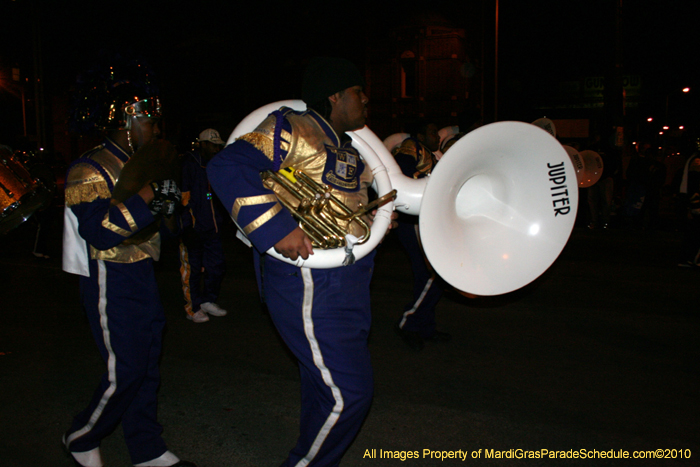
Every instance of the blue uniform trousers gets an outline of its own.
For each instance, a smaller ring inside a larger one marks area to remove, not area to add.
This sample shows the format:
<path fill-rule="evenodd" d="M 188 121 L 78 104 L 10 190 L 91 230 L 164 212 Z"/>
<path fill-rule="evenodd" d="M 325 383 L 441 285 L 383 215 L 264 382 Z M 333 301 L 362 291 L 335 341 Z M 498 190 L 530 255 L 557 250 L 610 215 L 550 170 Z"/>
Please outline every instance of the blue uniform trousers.
<path fill-rule="evenodd" d="M 373 270 L 373 253 L 350 266 L 328 269 L 299 268 L 277 260 L 269 256 L 257 257 L 256 262 L 258 271 L 262 270 L 262 291 L 273 321 L 282 338 L 298 360 L 300 370 L 302 399 L 299 440 L 282 466 L 306 466 L 325 467 L 338 465 L 342 456 L 357 434 L 368 412 L 373 397 L 373 377 L 367 339 L 371 323 L 369 286 Z"/>
<path fill-rule="evenodd" d="M 435 312 L 435 307 L 442 296 L 444 287 L 444 282 L 439 276 L 429 269 L 421 246 L 418 240 L 415 224 L 400 222 L 396 230 L 401 244 L 408 253 L 414 278 L 413 285 L 413 300 L 405 306 L 399 325 L 402 330 L 417 332 L 424 338 L 430 338 L 436 331 Z"/>
<path fill-rule="evenodd" d="M 208 302 L 216 303 L 220 292 L 223 279 L 226 270 L 225 257 L 220 234 L 212 231 L 203 233 L 197 232 L 190 238 L 183 239 L 180 245 L 180 268 L 183 293 L 185 300 L 185 309 L 190 316 L 200 310 L 200 304 Z M 201 273 L 203 268 L 205 272 Z"/>
<path fill-rule="evenodd" d="M 81 295 L 94 338 L 107 367 L 88 407 L 76 416 L 67 435 L 67 443 L 72 452 L 89 451 L 99 446 L 102 439 L 110 434 L 121 421 L 127 447 L 134 464 L 141 463 L 161 456 L 168 448 L 161 437 L 162 428 L 157 419 L 157 392 L 160 381 L 159 362 L 165 318 L 159 296 L 151 259 L 128 264 L 115 263 L 98 260 L 90 260 L 90 277 L 81 277 Z"/>

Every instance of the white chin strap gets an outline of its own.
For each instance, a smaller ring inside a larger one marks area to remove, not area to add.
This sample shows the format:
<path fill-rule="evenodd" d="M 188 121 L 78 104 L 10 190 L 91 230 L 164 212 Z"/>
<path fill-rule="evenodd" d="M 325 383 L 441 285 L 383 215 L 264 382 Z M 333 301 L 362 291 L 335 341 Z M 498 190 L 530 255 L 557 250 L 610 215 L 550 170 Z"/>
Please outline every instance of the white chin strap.
<path fill-rule="evenodd" d="M 127 138 L 129 149 L 132 155 L 137 148 L 134 147 L 132 136 L 132 131 L 136 131 L 141 132 L 141 128 L 139 122 L 138 124 L 137 116 L 133 115 L 127 118 L 127 123 L 125 127 L 127 134 Z"/>

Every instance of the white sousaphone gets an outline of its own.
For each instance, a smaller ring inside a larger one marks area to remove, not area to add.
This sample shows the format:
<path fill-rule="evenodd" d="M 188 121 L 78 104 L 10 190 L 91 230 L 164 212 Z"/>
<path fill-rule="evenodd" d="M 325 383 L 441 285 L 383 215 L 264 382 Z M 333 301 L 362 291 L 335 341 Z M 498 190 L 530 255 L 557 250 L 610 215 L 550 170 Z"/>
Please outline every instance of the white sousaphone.
<path fill-rule="evenodd" d="M 376 247 L 386 233 L 393 208 L 408 214 L 419 215 L 421 241 L 429 261 L 440 276 L 457 289 L 476 295 L 499 295 L 521 288 L 539 277 L 556 259 L 566 244 L 573 228 L 578 202 L 576 174 L 570 159 L 561 144 L 548 133 L 528 123 L 516 122 L 497 122 L 479 128 L 465 135 L 450 148 L 433 170 L 431 176 L 421 179 L 411 179 L 405 176 L 381 140 L 367 127 L 348 133 L 357 149 L 375 176 L 375 189 L 380 197 L 395 188 L 398 192 L 396 202 L 379 207 L 369 242 L 355 247 L 354 254 L 359 259 Z M 285 105 L 298 111 L 306 108 L 302 100 L 290 100 L 269 104 L 253 112 L 236 127 L 228 140 L 229 144 L 242 135 L 254 130 L 271 112 Z M 313 268 L 340 267 L 345 257 L 344 249 L 317 250 L 306 260 L 293 261 L 278 255 L 273 248 L 267 252 L 277 258 L 295 265 Z"/>
<path fill-rule="evenodd" d="M 579 187 L 583 188 L 587 188 L 596 184 L 602 175 L 603 167 L 603 161 L 601 157 L 597 152 L 590 150 L 579 151 L 572 147 L 564 144 L 563 146 L 570 158 L 575 170 Z M 541 128 L 556 138 L 556 127 L 553 121 L 545 117 L 532 121 L 532 124 Z"/>
<path fill-rule="evenodd" d="M 544 117 L 539 118 L 532 122 L 532 124 L 541 128 L 546 131 L 554 137 L 556 138 L 556 127 L 554 123 L 551 119 Z"/>
<path fill-rule="evenodd" d="M 565 145 L 564 147 L 571 158 L 576 171 L 579 187 L 586 188 L 593 186 L 600 180 L 604 166 L 603 161 L 599 153 L 592 150 L 586 150 L 579 152 L 574 148 Z"/>

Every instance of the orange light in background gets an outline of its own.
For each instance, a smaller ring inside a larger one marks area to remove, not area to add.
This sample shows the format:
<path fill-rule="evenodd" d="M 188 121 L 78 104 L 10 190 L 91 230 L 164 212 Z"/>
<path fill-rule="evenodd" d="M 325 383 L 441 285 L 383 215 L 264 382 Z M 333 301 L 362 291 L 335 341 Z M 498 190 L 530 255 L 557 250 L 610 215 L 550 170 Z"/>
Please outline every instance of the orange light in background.
<path fill-rule="evenodd" d="M 653 118 L 652 117 L 648 117 L 647 120 L 647 122 L 652 122 L 653 120 Z"/>
<path fill-rule="evenodd" d="M 667 126 L 663 126 L 663 130 L 667 130 L 670 128 Z"/>
<path fill-rule="evenodd" d="M 684 126 L 682 125 L 678 127 L 680 128 L 678 129 L 683 130 L 684 128 Z"/>
<path fill-rule="evenodd" d="M 665 132 L 661 131 L 660 130 L 659 135 L 663 135 L 664 133 Z"/>
<path fill-rule="evenodd" d="M 689 87 L 686 87 L 682 89 L 682 92 L 687 93 L 691 90 L 690 89 Z"/>

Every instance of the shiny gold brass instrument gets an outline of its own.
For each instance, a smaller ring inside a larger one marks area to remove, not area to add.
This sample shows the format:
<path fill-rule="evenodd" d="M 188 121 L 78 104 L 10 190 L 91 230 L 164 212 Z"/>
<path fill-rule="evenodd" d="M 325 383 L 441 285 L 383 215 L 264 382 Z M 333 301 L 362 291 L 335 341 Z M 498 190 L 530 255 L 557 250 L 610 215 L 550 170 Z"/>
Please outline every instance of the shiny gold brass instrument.
<path fill-rule="evenodd" d="M 345 237 L 350 229 L 352 223 L 358 225 L 362 233 L 355 245 L 364 244 L 370 238 L 370 226 L 362 217 L 366 213 L 395 199 L 397 193 L 395 189 L 365 206 L 360 205 L 358 209 L 354 212 L 332 194 L 329 186 L 319 184 L 301 170 L 291 168 L 282 169 L 278 172 L 266 171 L 261 174 L 264 184 L 271 189 L 274 183 L 290 194 L 292 198 L 299 202 L 295 206 L 286 196 L 278 196 L 279 200 L 291 213 L 298 222 L 303 231 L 308 235 L 314 248 L 328 249 L 344 247 L 346 243 Z M 338 221 L 342 221 L 346 228 L 342 227 Z"/>

